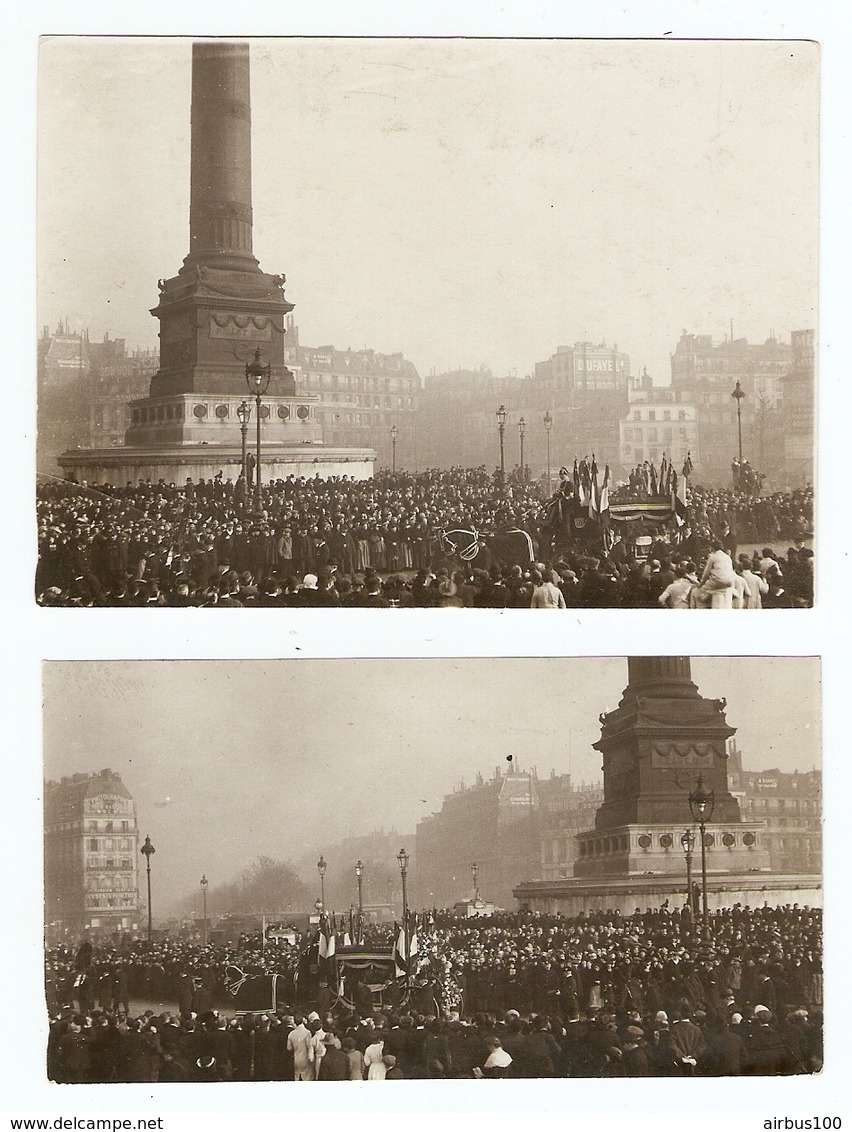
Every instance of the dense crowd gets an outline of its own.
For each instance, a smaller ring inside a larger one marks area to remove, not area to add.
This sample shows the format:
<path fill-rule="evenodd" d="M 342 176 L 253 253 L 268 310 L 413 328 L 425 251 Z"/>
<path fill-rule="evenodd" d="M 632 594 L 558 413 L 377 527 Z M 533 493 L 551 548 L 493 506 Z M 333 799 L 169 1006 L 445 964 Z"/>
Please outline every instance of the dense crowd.
<path fill-rule="evenodd" d="M 684 1076 L 769 1075 L 818 1072 L 822 1065 L 822 918 L 819 910 L 796 906 L 753 909 L 737 906 L 712 914 L 706 934 L 688 910 L 661 909 L 627 916 L 609 912 L 570 918 L 508 912 L 482 919 L 462 919 L 444 911 L 422 919 L 411 989 L 372 1005 L 346 1006 L 322 980 L 310 1002 L 294 994 L 274 1011 L 231 1017 L 219 1010 L 226 964 L 236 962 L 245 970 L 294 972 L 300 950 L 259 945 L 259 940 L 211 947 L 170 941 L 114 947 L 53 948 L 47 955 L 47 981 L 51 1023 L 47 1057 L 49 1078 L 59 1081 L 388 1080 L 404 1078 Z M 173 1004 L 167 1009 L 132 1009 L 140 1000 Z M 387 928 L 372 927 L 376 939 L 392 940 Z"/>
<path fill-rule="evenodd" d="M 691 490 L 689 525 L 676 532 L 650 527 L 655 537 L 636 538 L 638 527 L 610 533 L 606 549 L 554 544 L 540 526 L 540 487 L 518 476 L 504 486 L 484 469 L 455 468 L 416 475 L 383 473 L 368 482 L 343 478 L 277 480 L 263 487 L 263 514 L 253 511 L 246 484 L 217 479 L 184 485 L 142 483 L 121 488 L 52 481 L 39 485 L 37 502 L 39 539 L 36 591 L 40 604 L 53 606 L 184 607 L 378 607 L 569 608 L 689 606 L 689 591 L 707 581 L 701 574 L 715 545 L 733 557 L 730 570 L 746 580 L 729 584 L 735 608 L 811 605 L 813 598 L 813 557 L 803 543 L 812 533 L 811 492 L 793 492 L 761 499 L 728 491 Z M 469 561 L 441 540 L 442 530 L 476 530 L 481 537 L 476 558 Z M 520 562 L 511 560 L 487 537 L 512 528 L 522 531 Z M 764 551 L 737 558 L 737 546 L 766 538 Z M 693 605 L 711 604 L 707 586 L 693 597 Z M 779 537 L 794 544 L 781 554 L 771 544 Z M 530 561 L 527 544 L 540 561 Z"/>

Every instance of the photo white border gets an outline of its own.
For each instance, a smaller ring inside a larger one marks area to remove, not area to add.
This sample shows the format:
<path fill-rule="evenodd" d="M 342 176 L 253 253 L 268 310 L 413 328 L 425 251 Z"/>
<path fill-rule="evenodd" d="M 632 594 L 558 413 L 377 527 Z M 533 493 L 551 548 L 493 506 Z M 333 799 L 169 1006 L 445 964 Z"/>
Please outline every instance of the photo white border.
<path fill-rule="evenodd" d="M 2 74 L 7 164 L 6 213 L 18 231 L 6 266 L 12 317 L 7 316 L 7 443 L 2 454 L 9 548 L 0 558 L 4 604 L 3 688 L 9 757 L 8 821 L 3 824 L 7 925 L 3 948 L 7 1025 L 1 1030 L 4 1110 L 19 1115 L 172 1115 L 163 1125 L 174 1130 L 191 1121 L 210 1129 L 238 1113 L 255 1121 L 281 1119 L 284 1112 L 337 1113 L 360 1126 L 373 1111 L 418 1128 L 434 1111 L 489 1113 L 489 1121 L 515 1122 L 519 1113 L 618 1113 L 635 1129 L 687 1122 L 701 1129 L 722 1114 L 748 1128 L 763 1128 L 763 1116 L 848 1115 L 844 1058 L 850 986 L 843 947 L 850 930 L 844 871 L 848 780 L 844 701 L 848 694 L 848 599 L 841 587 L 849 572 L 844 433 L 851 414 L 844 351 L 850 254 L 848 137 L 850 41 L 847 7 L 840 2 L 710 3 L 480 3 L 432 3 L 427 11 L 388 2 L 342 5 L 257 4 L 249 11 L 213 1 L 200 10 L 188 3 L 153 0 L 129 14 L 113 5 L 41 3 L 7 18 L 6 67 Z M 727 614 L 670 616 L 654 611 L 588 611 L 547 620 L 509 613 L 378 614 L 263 616 L 223 610 L 213 619 L 192 609 L 151 616 L 147 611 L 41 611 L 32 602 L 35 387 L 35 105 L 38 34 L 405 35 L 656 37 L 669 33 L 675 38 L 809 38 L 821 42 L 823 74 L 819 358 L 818 606 L 813 611 L 781 611 L 753 620 Z M 750 655 L 822 655 L 825 758 L 826 890 L 827 1065 L 821 1077 L 755 1080 L 636 1082 L 401 1082 L 388 1093 L 319 1085 L 306 1095 L 279 1086 L 49 1086 L 44 1079 L 42 984 L 40 660 L 308 656 L 621 655 L 655 653 Z"/>

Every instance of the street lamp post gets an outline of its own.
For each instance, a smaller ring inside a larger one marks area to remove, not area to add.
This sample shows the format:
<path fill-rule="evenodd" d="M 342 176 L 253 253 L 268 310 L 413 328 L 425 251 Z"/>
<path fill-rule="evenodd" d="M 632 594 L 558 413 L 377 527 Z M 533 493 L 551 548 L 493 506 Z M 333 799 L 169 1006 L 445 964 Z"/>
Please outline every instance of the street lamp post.
<path fill-rule="evenodd" d="M 473 883 L 474 897 L 475 902 L 479 900 L 478 877 L 478 865 L 475 861 L 471 866 L 471 871 Z"/>
<path fill-rule="evenodd" d="M 320 898 L 323 911 L 325 907 L 324 890 L 324 877 L 326 872 L 327 864 L 325 861 L 323 856 L 321 855 L 317 863 L 317 867 L 321 882 L 321 896 Z"/>
<path fill-rule="evenodd" d="M 205 874 L 203 875 L 200 882 L 203 898 L 203 944 L 206 948 L 208 941 L 207 899 L 207 895 L 208 881 Z"/>
<path fill-rule="evenodd" d="M 508 416 L 508 412 L 502 403 L 496 412 L 499 433 L 500 447 L 500 460 L 501 486 L 505 481 L 505 454 L 504 447 L 505 427 Z"/>
<path fill-rule="evenodd" d="M 407 872 L 409 860 L 409 856 L 403 847 L 397 855 L 401 875 L 403 907 L 403 932 L 405 956 L 406 983 L 409 981 L 409 934 L 407 888 Z"/>
<path fill-rule="evenodd" d="M 545 414 L 543 421 L 547 440 L 547 496 L 549 497 L 552 491 L 551 482 L 551 438 L 550 436 L 553 424 L 553 418 L 549 410 Z"/>
<path fill-rule="evenodd" d="M 256 463 L 255 474 L 254 507 L 255 513 L 259 515 L 262 511 L 261 478 L 261 397 L 268 389 L 271 378 L 271 364 L 262 365 L 260 346 L 255 349 L 254 360 L 246 365 L 246 379 L 249 390 L 256 398 Z"/>
<path fill-rule="evenodd" d="M 364 866 L 360 859 L 356 862 L 355 869 L 358 887 L 358 929 L 357 927 L 358 942 L 361 942 L 363 918 L 363 878 Z"/>
<path fill-rule="evenodd" d="M 681 836 L 680 841 L 686 856 L 686 882 L 687 906 L 692 912 L 692 882 L 691 878 L 692 870 L 692 855 L 694 847 L 695 835 L 693 830 L 687 828 Z"/>
<path fill-rule="evenodd" d="M 247 454 L 247 441 L 248 423 L 251 413 L 251 407 L 248 402 L 243 400 L 236 410 L 240 423 L 241 433 L 241 475 L 246 482 L 247 474 L 246 464 Z"/>
<path fill-rule="evenodd" d="M 518 427 L 520 446 L 520 474 L 521 482 L 524 482 L 525 478 L 524 446 L 526 423 L 523 415 L 518 422 Z"/>
<path fill-rule="evenodd" d="M 700 829 L 701 845 L 702 891 L 702 918 L 703 932 L 707 934 L 708 922 L 708 908 L 706 862 L 706 842 L 705 827 L 707 822 L 711 819 L 715 803 L 714 791 L 705 791 L 703 785 L 703 777 L 699 775 L 696 790 L 689 794 L 688 799 L 691 813 L 694 821 L 698 823 Z"/>
<path fill-rule="evenodd" d="M 151 888 L 151 867 L 150 858 L 156 852 L 155 848 L 151 842 L 150 836 L 146 835 L 144 843 L 140 850 L 146 859 L 147 883 L 147 905 L 148 909 L 147 932 L 147 938 L 150 945 L 152 935 L 152 911 Z"/>
<path fill-rule="evenodd" d="M 738 379 L 731 395 L 736 401 L 738 432 L 738 452 L 740 465 L 742 464 L 743 456 L 742 438 L 741 417 L 741 402 L 746 396 Z"/>
<path fill-rule="evenodd" d="M 392 425 L 390 432 L 392 443 L 392 474 L 396 474 L 396 448 L 398 433 L 397 425 Z"/>

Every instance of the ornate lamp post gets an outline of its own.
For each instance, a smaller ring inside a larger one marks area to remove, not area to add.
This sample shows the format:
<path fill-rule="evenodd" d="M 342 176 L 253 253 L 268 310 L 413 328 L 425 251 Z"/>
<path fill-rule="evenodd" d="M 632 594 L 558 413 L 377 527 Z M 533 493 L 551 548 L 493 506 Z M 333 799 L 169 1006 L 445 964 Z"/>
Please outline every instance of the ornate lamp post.
<path fill-rule="evenodd" d="M 508 412 L 502 403 L 496 412 L 498 424 L 500 447 L 500 460 L 501 486 L 505 481 L 505 456 L 504 447 L 505 427 L 508 416 Z"/>
<path fill-rule="evenodd" d="M 256 513 L 260 514 L 262 510 L 261 479 L 261 396 L 267 392 L 271 378 L 271 364 L 262 365 L 260 346 L 255 349 L 254 360 L 246 366 L 246 379 L 249 390 L 254 395 L 256 402 L 256 463 L 255 474 L 254 507 Z"/>
<path fill-rule="evenodd" d="M 518 422 L 518 427 L 520 446 L 520 468 L 521 482 L 524 482 L 525 478 L 524 445 L 526 423 L 523 415 Z"/>
<path fill-rule="evenodd" d="M 358 903 L 359 923 L 363 913 L 363 877 L 364 867 L 362 862 L 359 858 L 355 866 L 355 870 L 358 887 Z"/>
<path fill-rule="evenodd" d="M 741 420 L 741 402 L 746 396 L 738 379 L 731 395 L 736 401 L 738 432 L 738 452 L 740 464 L 742 463 L 743 457 Z"/>
<path fill-rule="evenodd" d="M 552 491 L 551 482 L 551 438 L 550 436 L 553 424 L 553 418 L 549 410 L 545 414 L 543 421 L 547 440 L 547 494 L 549 498 Z"/>
<path fill-rule="evenodd" d="M 203 875 L 200 882 L 203 898 L 203 945 L 206 946 L 208 941 L 207 899 L 207 895 L 208 881 L 205 874 Z"/>
<path fill-rule="evenodd" d="M 321 855 L 317 863 L 317 867 L 321 883 L 321 894 L 320 899 L 323 911 L 325 906 L 324 893 L 324 877 L 326 872 L 327 864 L 325 861 L 323 856 Z"/>
<path fill-rule="evenodd" d="M 392 443 L 392 474 L 396 474 L 396 448 L 398 433 L 397 425 L 392 425 L 390 432 Z"/>
<path fill-rule="evenodd" d="M 146 859 L 147 883 L 147 905 L 148 911 L 147 934 L 149 945 L 152 937 L 152 911 L 151 888 L 151 867 L 150 858 L 156 852 L 155 848 L 151 842 L 150 836 L 146 835 L 144 843 L 140 850 Z"/>
<path fill-rule="evenodd" d="M 355 867 L 358 889 L 358 907 L 357 930 L 357 941 L 362 943 L 363 933 L 363 879 L 364 867 L 360 858 L 356 863 Z"/>
<path fill-rule="evenodd" d="M 478 876 L 478 865 L 475 861 L 471 866 L 471 871 L 473 883 L 474 897 L 474 901 L 479 901 Z"/>
<path fill-rule="evenodd" d="M 702 921 L 703 929 L 706 935 L 708 924 L 707 876 L 706 871 L 706 845 L 705 824 L 711 820 L 715 802 L 714 791 L 705 791 L 703 787 L 703 777 L 699 775 L 696 790 L 689 794 L 688 799 L 691 813 L 694 821 L 699 824 L 701 840 L 702 896 Z"/>
<path fill-rule="evenodd" d="M 681 836 L 680 841 L 685 854 L 686 864 L 686 881 L 687 907 L 692 911 L 692 882 L 691 878 L 692 870 L 692 855 L 694 847 L 695 835 L 693 830 L 687 828 Z"/>
<path fill-rule="evenodd" d="M 251 414 L 251 406 L 244 399 L 238 407 L 236 411 L 240 422 L 241 434 L 241 472 L 244 482 L 246 479 L 247 436 L 248 428 L 248 424 Z"/>
<path fill-rule="evenodd" d="M 409 934 L 407 888 L 407 871 L 409 860 L 409 856 L 403 847 L 397 855 L 401 875 L 402 887 L 403 911 L 403 930 L 405 954 L 406 972 L 406 981 L 408 981 L 409 975 Z"/>

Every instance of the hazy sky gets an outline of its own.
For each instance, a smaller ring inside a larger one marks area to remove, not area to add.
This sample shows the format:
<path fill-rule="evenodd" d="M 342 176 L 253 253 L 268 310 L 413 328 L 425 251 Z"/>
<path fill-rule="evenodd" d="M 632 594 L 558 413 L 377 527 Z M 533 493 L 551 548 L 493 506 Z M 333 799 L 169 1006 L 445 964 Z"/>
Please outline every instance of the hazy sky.
<path fill-rule="evenodd" d="M 628 676 L 625 659 L 310 660 L 247 662 L 54 662 L 44 665 L 44 741 L 46 778 L 110 768 L 119 773 L 136 800 L 141 835 L 150 834 L 159 854 L 163 900 L 171 900 L 191 889 L 202 872 L 221 883 L 262 853 L 293 860 L 305 852 L 320 852 L 343 837 L 382 828 L 412 833 L 419 819 L 441 808 L 443 796 L 463 781 L 472 785 L 478 772 L 487 777 L 511 755 L 521 768 L 536 767 L 540 776 L 570 772 L 576 784 L 600 780 L 600 756 L 590 746 L 599 736 L 598 714 L 616 706 Z M 808 769 L 821 765 L 818 661 L 805 659 L 693 659 L 693 675 L 703 695 L 728 698 L 728 722 L 736 728 L 746 768 Z"/>
<path fill-rule="evenodd" d="M 813 43 L 548 40 L 262 39 L 252 41 L 254 248 L 264 270 L 285 273 L 303 343 L 404 352 L 424 374 L 461 365 L 524 374 L 563 343 L 604 339 L 629 352 L 634 374 L 646 365 L 659 384 L 669 381 L 669 356 L 683 328 L 721 338 L 733 317 L 735 334 L 756 341 L 815 323 L 819 49 Z M 68 315 L 73 329 L 125 337 L 130 345 L 156 345 L 157 278 L 175 274 L 188 250 L 190 40 L 45 38 L 40 53 L 39 176 L 39 326 Z"/>

